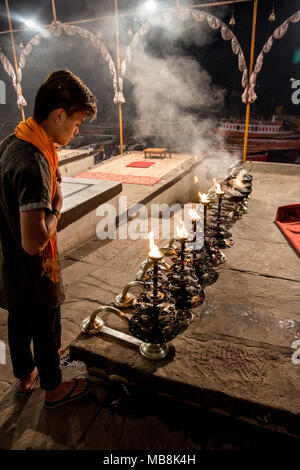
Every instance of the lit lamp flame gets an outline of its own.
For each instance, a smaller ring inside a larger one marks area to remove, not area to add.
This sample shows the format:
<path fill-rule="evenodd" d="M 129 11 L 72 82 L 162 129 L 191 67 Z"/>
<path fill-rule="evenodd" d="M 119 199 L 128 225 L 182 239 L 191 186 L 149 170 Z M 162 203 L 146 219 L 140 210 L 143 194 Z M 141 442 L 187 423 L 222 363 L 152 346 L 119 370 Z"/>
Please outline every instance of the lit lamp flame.
<path fill-rule="evenodd" d="M 222 189 L 219 183 L 218 184 L 214 178 L 214 182 L 215 190 L 216 194 L 220 195 L 221 193 L 223 196 L 224 192 L 223 190 L 222 192 Z"/>
<path fill-rule="evenodd" d="M 180 220 L 180 222 L 181 226 L 177 226 L 176 229 L 177 235 L 179 239 L 187 239 L 189 235 L 189 234 L 186 229 L 182 220 Z"/>
<path fill-rule="evenodd" d="M 199 182 L 199 180 L 197 176 L 194 176 L 194 184 L 198 184 Z"/>
<path fill-rule="evenodd" d="M 200 200 L 200 202 L 203 203 L 208 203 L 210 202 L 208 198 L 208 194 L 204 193 L 200 193 L 200 192 L 198 193 Z"/>
<path fill-rule="evenodd" d="M 154 242 L 153 234 L 152 230 L 149 234 L 150 248 L 150 252 L 149 250 L 148 256 L 151 258 L 161 259 L 164 255 L 163 254 L 159 249 L 157 245 Z"/>
<path fill-rule="evenodd" d="M 193 221 L 195 221 L 200 220 L 200 216 L 196 211 L 195 209 L 190 209 L 189 211 L 189 215 Z"/>
<path fill-rule="evenodd" d="M 236 178 L 234 182 L 235 186 L 236 186 L 240 188 L 240 186 L 241 188 L 243 184 L 242 184 L 241 180 L 237 179 Z"/>

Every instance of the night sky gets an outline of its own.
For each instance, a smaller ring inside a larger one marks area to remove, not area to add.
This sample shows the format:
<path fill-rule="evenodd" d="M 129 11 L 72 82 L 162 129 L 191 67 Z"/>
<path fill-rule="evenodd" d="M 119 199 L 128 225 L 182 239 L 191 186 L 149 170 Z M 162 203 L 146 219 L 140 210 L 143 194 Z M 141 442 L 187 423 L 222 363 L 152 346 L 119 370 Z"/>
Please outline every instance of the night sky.
<path fill-rule="evenodd" d="M 153 26 L 148 35 L 144 37 L 145 47 L 154 57 L 165 58 L 172 56 L 194 57 L 211 76 L 212 83 L 224 89 L 225 101 L 224 109 L 219 109 L 220 115 L 239 114 L 244 117 L 245 108 L 240 99 L 242 93 L 241 76 L 237 66 L 237 58 L 232 52 L 230 42 L 221 40 L 220 30 L 214 31 L 205 24 L 190 20 L 185 23 L 181 36 L 172 35 L 168 29 Z M 113 103 L 112 78 L 100 54 L 86 41 L 77 36 L 63 36 L 42 41 L 27 59 L 23 74 L 23 93 L 29 103 L 25 109 L 27 117 L 32 111 L 34 95 L 43 80 L 51 71 L 61 68 L 68 68 L 81 78 L 97 96 L 99 104 L 99 120 L 118 121 L 117 108 Z M 274 111 L 276 106 L 282 106 L 285 114 L 300 115 L 299 105 L 293 104 L 291 100 L 292 91 L 290 78 L 300 79 L 300 22 L 290 25 L 287 33 L 284 38 L 275 42 L 269 54 L 266 54 L 262 70 L 258 76 L 256 91 L 258 99 L 251 108 L 252 117 L 269 117 Z M 270 35 L 284 20 L 300 9 L 300 0 L 259 0 L 255 55 L 255 59 Z M 248 65 L 249 61 L 252 20 L 253 2 L 202 9 L 218 17 L 228 24 L 233 9 L 236 23 L 233 29 L 243 49 Z M 110 15 L 114 15 L 114 0 L 82 0 L 78 2 L 71 0 L 56 0 L 57 19 L 62 22 Z M 8 0 L 12 16 L 13 28 L 20 28 L 22 17 L 33 19 L 41 24 L 49 24 L 53 21 L 51 0 Z M 120 45 L 121 59 L 130 40 L 130 32 L 135 32 L 144 19 L 142 15 L 144 1 L 130 0 L 119 0 L 119 13 L 136 12 L 136 16 L 120 17 Z M 115 44 L 115 21 L 111 19 L 78 25 L 94 32 L 101 32 L 103 40 L 116 63 Z M 0 104 L 0 118 L 17 119 L 20 114 L 16 105 L 16 95 L 10 80 L 0 64 L 0 79 L 6 81 L 6 104 Z M 129 118 L 135 114 L 135 104 L 132 98 L 132 84 L 125 79 L 124 88 L 126 103 L 123 107 L 125 118 Z M 2 34 L 0 38 L 0 46 L 13 65 L 10 34 Z M 21 52 L 20 43 L 25 44 L 36 32 L 27 32 L 15 33 L 17 55 Z M 0 7 L 0 31 L 8 30 L 5 2 L 2 0 Z M 268 20 L 274 2 L 276 21 L 271 23 Z M 156 2 L 163 6 L 175 6 L 176 0 Z M 190 5 L 194 4 L 207 3 L 199 0 L 185 2 Z"/>

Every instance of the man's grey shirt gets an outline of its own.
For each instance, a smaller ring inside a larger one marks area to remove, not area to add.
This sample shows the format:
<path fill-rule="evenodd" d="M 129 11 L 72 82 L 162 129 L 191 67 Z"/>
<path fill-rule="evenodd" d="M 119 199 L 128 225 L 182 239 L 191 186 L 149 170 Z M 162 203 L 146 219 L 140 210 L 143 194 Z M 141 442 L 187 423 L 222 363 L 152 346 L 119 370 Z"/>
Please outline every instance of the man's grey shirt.
<path fill-rule="evenodd" d="M 18 138 L 13 134 L 3 140 L 0 145 L 0 306 L 7 309 L 21 306 L 28 297 L 33 295 L 39 303 L 52 309 L 63 303 L 64 297 L 62 282 L 54 283 L 46 276 L 41 276 L 42 268 L 40 255 L 32 256 L 28 255 L 21 246 L 20 212 L 37 209 L 45 210 L 46 214 L 52 209 L 51 198 L 51 176 L 48 162 L 38 149 L 31 144 Z"/>

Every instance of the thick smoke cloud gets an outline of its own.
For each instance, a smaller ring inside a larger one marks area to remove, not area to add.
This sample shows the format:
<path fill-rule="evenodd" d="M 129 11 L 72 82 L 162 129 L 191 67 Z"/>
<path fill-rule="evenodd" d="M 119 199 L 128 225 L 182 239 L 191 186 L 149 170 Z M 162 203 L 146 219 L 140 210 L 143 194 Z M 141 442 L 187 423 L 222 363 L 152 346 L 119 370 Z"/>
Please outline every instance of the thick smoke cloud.
<path fill-rule="evenodd" d="M 189 152 L 202 157 L 207 156 L 210 161 L 208 167 L 218 167 L 217 173 L 212 169 L 215 177 L 222 177 L 232 162 L 237 158 L 220 151 L 222 144 L 222 138 L 216 134 L 215 130 L 219 119 L 224 112 L 224 90 L 213 84 L 210 76 L 197 60 L 190 55 L 178 55 L 171 44 L 177 39 L 188 44 L 194 36 L 188 28 L 188 38 L 183 29 L 186 22 L 177 24 L 173 22 L 171 28 L 164 28 L 164 34 L 159 36 L 167 42 L 159 47 L 159 42 L 152 31 L 156 48 L 150 47 L 146 37 L 141 40 L 138 46 L 134 51 L 132 62 L 127 71 L 126 77 L 133 86 L 133 97 L 136 109 L 135 131 L 137 140 L 152 136 L 155 146 L 166 146 L 174 150 Z M 200 31 L 198 40 L 204 47 L 206 27 L 201 30 L 202 25 L 196 24 Z M 206 43 L 212 41 L 215 32 L 206 34 Z"/>
<path fill-rule="evenodd" d="M 141 47 L 135 54 L 134 66 L 131 67 L 127 77 L 134 85 L 133 94 L 137 112 L 136 131 L 138 135 L 161 135 L 162 140 L 166 139 L 171 146 L 178 146 L 179 140 L 182 147 L 187 147 L 186 151 L 195 151 L 199 145 L 199 140 L 203 140 L 208 131 L 214 127 L 215 123 L 212 118 L 223 106 L 223 92 L 220 88 L 214 87 L 207 72 L 192 58 L 173 56 L 164 59 L 151 56 Z M 211 115 L 211 118 L 199 119 L 200 114 Z M 167 124 L 173 123 L 174 127 Z"/>

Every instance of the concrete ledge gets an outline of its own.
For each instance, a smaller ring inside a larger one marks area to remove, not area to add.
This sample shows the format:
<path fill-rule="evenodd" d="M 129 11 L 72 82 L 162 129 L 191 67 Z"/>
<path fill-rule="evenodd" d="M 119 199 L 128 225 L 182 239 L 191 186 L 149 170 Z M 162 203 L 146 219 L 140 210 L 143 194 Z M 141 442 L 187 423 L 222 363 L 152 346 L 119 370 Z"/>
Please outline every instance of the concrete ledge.
<path fill-rule="evenodd" d="M 71 197 L 67 196 L 64 200 L 64 205 L 60 222 L 58 228 L 58 237 L 61 254 L 64 254 L 96 235 L 96 227 L 99 219 L 96 215 L 96 210 L 99 205 L 108 202 L 114 207 L 116 214 L 116 226 L 123 223 L 128 218 L 128 210 L 138 210 L 137 204 L 144 204 L 149 211 L 151 203 L 156 204 L 163 203 L 171 205 L 176 202 L 183 204 L 187 201 L 194 200 L 195 196 L 195 186 L 193 183 L 193 175 L 200 163 L 199 160 L 195 160 L 193 156 L 187 156 L 187 160 L 171 171 L 164 176 L 161 181 L 154 186 L 148 186 L 129 184 L 123 184 L 112 181 L 101 181 L 96 184 L 96 180 L 92 180 L 68 177 L 63 177 L 63 183 L 74 185 L 74 183 L 82 184 L 83 188 L 79 190 L 75 190 Z M 127 196 L 127 211 L 124 212 L 119 206 L 119 195 Z M 123 157 L 115 157 L 116 160 Z"/>
<path fill-rule="evenodd" d="M 293 176 L 299 175 L 300 177 L 300 165 L 296 164 L 279 163 L 265 162 L 260 162 L 255 161 L 253 164 L 252 169 L 261 173 L 270 173 L 284 175 L 295 175 Z M 247 162 L 247 165 L 248 169 L 250 164 L 251 166 L 251 162 Z"/>
<path fill-rule="evenodd" d="M 171 205 L 174 203 L 186 204 L 185 203 L 194 199 L 195 195 L 195 191 L 193 181 L 193 173 L 198 166 L 199 162 L 195 163 L 193 157 L 170 172 L 146 194 L 144 196 L 140 196 L 136 203 L 137 204 L 144 204 L 149 209 L 150 204 L 156 204 L 163 203 Z M 132 210 L 135 210 L 135 202 L 128 207 Z M 162 194 L 163 196 L 163 202 L 162 199 Z M 138 211 L 138 206 L 136 208 Z"/>
<path fill-rule="evenodd" d="M 70 150 L 62 150 L 58 153 L 59 159 L 59 168 L 63 177 L 75 175 L 81 172 L 86 171 L 90 169 L 94 166 L 94 156 L 97 152 L 93 149 L 90 151 L 86 149 L 82 150 L 78 149 Z"/>
<path fill-rule="evenodd" d="M 165 393 L 180 401 L 193 403 L 210 411 L 217 412 L 257 425 L 261 425 L 268 429 L 282 432 L 299 437 L 299 420 L 300 406 L 294 408 L 296 402 L 288 403 L 290 396 L 282 396 L 283 384 L 291 379 L 288 371 L 290 360 L 287 351 L 276 351 L 266 348 L 262 344 L 250 345 L 231 343 L 229 337 L 219 335 L 214 339 L 207 337 L 201 341 L 193 339 L 186 335 L 181 335 L 173 341 L 173 345 L 170 349 L 170 357 L 162 361 L 153 362 L 142 357 L 137 349 L 129 346 L 123 346 L 112 339 L 101 336 L 91 338 L 81 334 L 70 347 L 70 357 L 84 362 L 89 367 L 97 367 L 106 371 L 110 374 L 117 374 L 136 384 L 139 388 L 158 393 Z M 258 383 L 264 378 L 256 375 L 257 364 L 261 364 L 263 369 L 269 367 L 269 373 L 274 375 L 272 385 L 272 404 L 268 396 L 270 389 L 268 384 Z M 241 389 L 241 383 L 237 369 L 242 367 L 242 356 L 246 360 L 248 368 L 248 384 L 243 377 L 244 385 Z M 279 376 L 278 367 L 281 362 Z M 298 393 L 295 389 L 295 398 Z"/>
<path fill-rule="evenodd" d="M 65 199 L 61 218 L 58 225 L 58 231 L 62 230 L 67 226 L 76 221 L 92 210 L 96 209 L 99 205 L 104 203 L 111 199 L 122 191 L 122 184 L 114 181 L 102 181 L 97 184 L 90 185 L 90 187 L 80 190 L 73 196 Z M 77 182 L 73 178 L 64 178 L 65 183 L 66 181 Z M 76 180 L 80 183 L 80 178 Z"/>
<path fill-rule="evenodd" d="M 97 208 L 101 205 L 109 201 L 115 204 L 116 196 L 122 192 L 122 184 L 114 181 L 99 181 L 95 184 L 82 184 L 82 189 L 75 191 L 65 198 L 61 218 L 58 225 L 58 240 L 61 254 L 63 254 L 79 245 L 95 235 L 98 219 L 96 215 Z M 77 181 L 72 178 L 65 178 L 62 180 L 66 183 L 73 183 Z M 80 181 L 78 178 L 77 182 L 80 188 Z"/>

